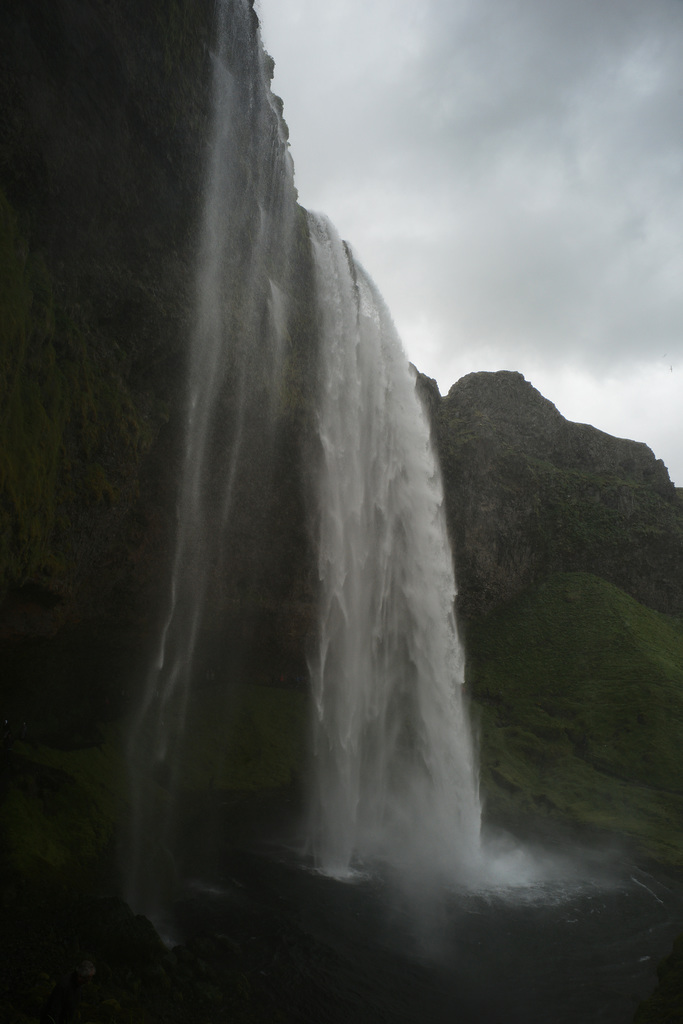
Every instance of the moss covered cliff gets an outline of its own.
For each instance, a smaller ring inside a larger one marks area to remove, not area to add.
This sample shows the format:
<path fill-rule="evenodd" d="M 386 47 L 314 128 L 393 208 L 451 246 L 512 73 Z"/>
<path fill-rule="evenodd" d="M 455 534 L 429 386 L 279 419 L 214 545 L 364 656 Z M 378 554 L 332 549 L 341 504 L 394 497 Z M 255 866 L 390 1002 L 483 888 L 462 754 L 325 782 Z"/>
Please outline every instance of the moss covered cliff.
<path fill-rule="evenodd" d="M 144 416 L 114 359 L 99 358 L 90 342 L 90 327 L 77 315 L 70 315 L 55 297 L 55 284 L 42 256 L 32 252 L 18 225 L 18 216 L 0 191 L 0 594 L 29 581 L 58 597 L 73 593 L 88 570 L 87 558 L 103 544 L 103 529 L 110 527 L 117 508 L 126 507 L 136 496 L 136 480 L 141 458 L 150 446 L 154 429 L 153 418 Z"/>
<path fill-rule="evenodd" d="M 69 636 L 75 648 L 97 635 L 103 654 L 86 669 L 92 687 L 114 661 L 131 672 L 154 635 L 163 607 L 173 538 L 185 408 L 188 342 L 194 308 L 201 197 L 206 172 L 213 3 L 178 0 L 116 3 L 11 1 L 0 10 L 0 636 L 11 644 L 9 686 L 21 689 L 26 672 L 38 685 L 28 652 L 22 666 L 18 639 L 60 634 L 57 676 L 64 678 Z M 240 495 L 225 544 L 232 557 L 231 572 L 217 581 L 212 595 L 216 623 L 242 648 L 259 635 L 258 673 L 301 662 L 302 639 L 310 620 L 311 570 L 302 475 L 316 374 L 307 226 L 292 192 L 293 237 L 284 360 L 274 444 L 262 434 L 261 396 L 253 396 L 247 427 L 253 458 L 240 471 Z M 270 132 L 277 146 L 287 135 L 278 98 L 269 97 L 267 124 L 254 124 L 254 97 L 268 82 L 252 81 L 254 65 L 272 75 L 272 60 L 258 56 L 257 17 L 248 5 L 239 5 L 251 22 L 252 43 L 228 53 L 240 103 L 234 131 L 242 209 L 233 226 L 235 259 L 250 249 L 270 171 L 250 160 L 255 130 Z M 234 295 L 233 320 L 239 327 L 241 298 Z M 241 401 L 226 389 L 225 408 Z M 4 713 L 20 714 L 9 696 Z"/>
<path fill-rule="evenodd" d="M 673 864 L 683 865 L 683 832 L 677 824 L 683 819 L 683 781 L 679 753 L 683 724 L 683 623 L 645 607 L 599 577 L 585 573 L 554 574 L 471 626 L 468 632 L 468 683 L 476 705 L 481 738 L 482 781 L 491 814 L 513 823 L 516 817 L 590 826 L 619 837 L 648 856 Z"/>

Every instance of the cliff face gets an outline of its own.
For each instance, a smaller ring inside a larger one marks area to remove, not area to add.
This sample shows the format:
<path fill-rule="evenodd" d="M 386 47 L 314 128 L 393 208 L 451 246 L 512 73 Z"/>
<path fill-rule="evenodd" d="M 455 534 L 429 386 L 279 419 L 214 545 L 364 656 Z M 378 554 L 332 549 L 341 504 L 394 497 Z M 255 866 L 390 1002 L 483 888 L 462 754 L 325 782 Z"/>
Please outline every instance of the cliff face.
<path fill-rule="evenodd" d="M 556 572 L 589 571 L 616 585 L 641 602 L 657 610 L 679 615 L 683 610 L 683 506 L 663 464 L 645 444 L 611 437 L 591 426 L 569 422 L 518 373 L 504 371 L 496 373 L 473 373 L 459 380 L 440 401 L 432 388 L 429 400 L 444 474 L 449 527 L 453 540 L 462 614 L 468 619 L 488 613 L 534 583 Z"/>
<path fill-rule="evenodd" d="M 13 720 L 28 718 L 33 735 L 61 735 L 69 743 L 91 743 L 94 723 L 134 707 L 166 614 L 185 431 L 189 345 L 196 306 L 197 258 L 209 151 L 214 3 L 210 0 L 147 0 L 112 4 L 105 0 L 9 1 L 0 11 L 0 638 L 3 661 L 3 713 Z M 313 577 L 304 482 L 315 382 L 315 315 L 311 308 L 311 266 L 305 217 L 291 188 L 292 243 L 288 256 L 290 293 L 275 429 L 262 430 L 267 403 L 256 386 L 241 424 L 250 458 L 242 459 L 236 477 L 237 498 L 209 589 L 204 649 L 246 679 L 299 674 L 311 621 Z M 231 42 L 228 55 L 236 107 L 231 127 L 235 164 L 232 186 L 239 195 L 227 259 L 239 264 L 248 292 L 249 256 L 272 180 L 271 168 L 254 157 L 255 148 L 287 147 L 280 102 L 269 91 L 272 62 L 261 53 L 256 16 L 247 0 L 225 0 L 231 17 L 242 19 L 241 45 Z M 242 398 L 228 380 L 222 396 L 226 423 Z M 216 423 L 216 450 L 229 450 L 231 437 Z M 240 329 L 241 299 L 237 294 L 229 316 Z M 253 322 L 247 341 L 258 351 L 260 323 Z"/>
<path fill-rule="evenodd" d="M 0 382 L 4 460 L 2 479 L 2 560 L 0 590 L 10 591 L 11 605 L 25 607 L 29 627 L 33 608 L 49 609 L 54 623 L 102 604 L 102 592 L 131 570 L 122 551 L 144 564 L 148 541 L 134 554 L 141 532 L 153 532 L 155 515 L 140 511 L 145 522 L 130 523 L 147 454 L 154 444 L 167 444 L 159 429 L 179 409 L 182 350 L 192 298 L 192 264 L 205 141 L 210 3 L 128 3 L 10 0 L 0 10 L 0 178 L 4 267 L 13 283 L 1 297 L 3 372 Z M 16 591 L 31 580 L 32 602 Z"/>
<path fill-rule="evenodd" d="M 3 274 L 0 292 L 0 570 L 0 630 L 6 636 L 52 634 L 63 626 L 86 618 L 129 635 L 153 631 L 167 582 L 183 435 L 187 351 L 195 302 L 197 247 L 207 160 L 213 4 L 210 0 L 149 0 L 111 4 L 103 0 L 9 0 L 0 11 L 0 240 Z M 305 628 L 276 622 L 274 608 L 290 591 L 291 565 L 305 561 L 306 533 L 298 475 L 301 424 L 306 417 L 304 370 L 313 378 L 307 237 L 293 191 L 289 200 L 296 221 L 287 359 L 277 444 L 268 457 L 273 486 L 254 483 L 258 457 L 242 472 L 242 500 L 226 544 L 233 552 L 233 572 L 214 595 L 224 611 L 253 598 L 274 631 Z M 234 16 L 251 19 L 252 46 L 233 47 L 229 56 L 239 108 L 233 128 L 235 149 L 241 154 L 240 211 L 232 227 L 235 258 L 248 253 L 270 172 L 253 159 L 253 136 L 266 134 L 280 147 L 286 134 L 275 96 L 263 102 L 269 59 L 261 60 L 255 12 L 234 0 Z M 259 452 L 259 396 L 254 394 L 249 425 L 253 451 Z M 255 111 L 265 109 L 267 117 L 257 124 Z M 227 391 L 226 406 L 240 400 Z"/>

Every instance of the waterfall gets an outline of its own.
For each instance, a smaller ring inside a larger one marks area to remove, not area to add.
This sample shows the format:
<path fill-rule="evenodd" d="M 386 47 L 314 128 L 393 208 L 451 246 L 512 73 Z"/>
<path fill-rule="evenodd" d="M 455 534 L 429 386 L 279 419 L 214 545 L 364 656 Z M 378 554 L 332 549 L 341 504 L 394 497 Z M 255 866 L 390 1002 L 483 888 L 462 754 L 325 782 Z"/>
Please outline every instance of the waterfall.
<path fill-rule="evenodd" d="M 212 102 L 195 285 L 194 322 L 188 346 L 184 443 L 178 483 L 176 539 L 170 570 L 167 607 L 129 741 L 132 811 L 125 866 L 127 899 L 138 910 L 157 917 L 172 892 L 191 786 L 183 775 L 193 770 L 192 725 L 203 685 L 226 694 L 236 685 L 225 657 L 226 609 L 233 608 L 242 647 L 263 642 L 248 626 L 248 615 L 272 589 L 273 552 L 263 556 L 265 536 L 272 536 L 275 451 L 286 431 L 284 407 L 302 403 L 295 416 L 307 417 L 310 382 L 319 378 L 320 463 L 315 505 L 319 534 L 320 614 L 318 645 L 310 657 L 316 771 L 311 816 L 311 845 L 319 869 L 343 876 L 369 860 L 451 876 L 478 856 L 480 813 L 476 772 L 462 689 L 463 662 L 453 612 L 455 588 L 442 508 L 441 482 L 411 370 L 378 291 L 325 220 L 298 210 L 281 108 L 270 92 L 271 63 L 263 52 L 251 0 L 218 0 L 211 66 Z M 220 713 L 219 721 L 229 748 L 230 715 Z M 255 559 L 266 562 L 260 578 Z"/>
<path fill-rule="evenodd" d="M 309 214 L 320 310 L 322 383 L 319 418 L 320 458 L 318 493 L 320 603 L 318 644 L 310 659 L 314 725 L 314 782 L 311 803 L 311 847 L 317 868 L 342 878 L 368 862 L 383 862 L 410 874 L 427 872 L 454 879 L 478 861 L 480 808 L 472 742 L 463 695 L 463 656 L 454 619 L 455 584 L 444 516 L 440 475 L 430 443 L 429 428 L 415 388 L 415 381 L 390 316 L 375 286 L 325 218 Z"/>
<path fill-rule="evenodd" d="M 290 245 L 295 205 L 292 169 L 283 125 L 269 85 L 270 72 L 248 0 L 217 0 L 214 50 L 211 55 L 212 96 L 210 137 L 207 151 L 202 219 L 196 275 L 194 324 L 188 350 L 184 453 L 178 491 L 176 540 L 169 589 L 169 604 L 129 743 L 132 802 L 130 835 L 124 868 L 129 902 L 152 915 L 165 902 L 174 869 L 176 812 L 189 702 L 200 671 L 202 633 L 221 628 L 212 618 L 221 605 L 231 567 L 228 537 L 241 475 L 258 473 L 267 487 L 269 456 L 273 441 L 282 357 Z M 258 521 L 260 509 L 241 509 L 242 520 Z"/>

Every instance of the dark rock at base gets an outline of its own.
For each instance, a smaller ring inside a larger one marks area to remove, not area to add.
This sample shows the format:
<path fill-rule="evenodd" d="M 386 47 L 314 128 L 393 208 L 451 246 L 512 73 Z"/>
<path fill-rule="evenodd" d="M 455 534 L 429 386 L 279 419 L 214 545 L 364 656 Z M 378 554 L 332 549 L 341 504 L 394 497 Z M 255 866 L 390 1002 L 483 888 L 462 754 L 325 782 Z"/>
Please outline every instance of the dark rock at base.
<path fill-rule="evenodd" d="M 159 965 L 160 958 L 166 955 L 167 950 L 151 922 L 142 915 L 135 915 L 131 909 L 121 898 L 111 896 L 95 900 L 85 906 L 81 912 L 80 940 L 82 945 L 97 948 L 104 957 L 114 963 L 135 964 L 139 970 L 144 967 L 148 970 Z"/>
<path fill-rule="evenodd" d="M 671 954 L 659 964 L 657 971 L 659 983 L 653 994 L 639 1006 L 634 1019 L 634 1024 L 680 1024 L 683 1020 L 683 933 L 675 940 Z"/>

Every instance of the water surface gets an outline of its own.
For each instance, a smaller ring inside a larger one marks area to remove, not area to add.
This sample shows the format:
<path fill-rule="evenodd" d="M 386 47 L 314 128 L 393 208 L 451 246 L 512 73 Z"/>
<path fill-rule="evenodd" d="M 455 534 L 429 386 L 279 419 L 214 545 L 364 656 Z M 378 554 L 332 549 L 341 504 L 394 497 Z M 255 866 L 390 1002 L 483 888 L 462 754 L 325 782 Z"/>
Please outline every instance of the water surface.
<path fill-rule="evenodd" d="M 462 1024 L 628 1024 L 640 1000 L 649 995 L 656 983 L 656 965 L 669 951 L 682 919 L 683 888 L 677 880 L 652 874 L 628 861 L 607 862 L 601 856 L 587 856 L 579 873 L 511 886 L 499 885 L 438 891 L 417 885 L 410 892 L 398 889 L 387 876 L 358 874 L 350 881 L 339 881 L 311 870 L 289 850 L 231 852 L 217 877 L 193 879 L 174 909 L 176 930 L 188 941 L 213 939 L 217 953 L 248 978 L 253 996 L 266 1013 L 269 1005 L 282 1021 L 338 1024 L 369 1022 L 458 1022 Z"/>

